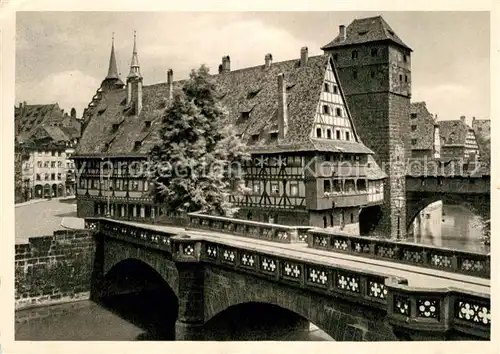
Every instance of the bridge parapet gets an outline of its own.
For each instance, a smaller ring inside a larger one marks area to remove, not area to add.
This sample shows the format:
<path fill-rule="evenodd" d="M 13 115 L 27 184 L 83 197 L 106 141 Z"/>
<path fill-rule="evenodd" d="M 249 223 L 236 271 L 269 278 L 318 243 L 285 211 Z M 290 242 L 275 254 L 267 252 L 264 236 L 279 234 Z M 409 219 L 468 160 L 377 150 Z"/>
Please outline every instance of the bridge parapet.
<path fill-rule="evenodd" d="M 295 243 L 307 241 L 307 231 L 311 228 L 307 226 L 290 226 L 260 222 L 209 215 L 198 213 L 189 213 L 190 220 L 189 227 L 217 232 L 223 232 L 258 239 L 284 243 Z"/>
<path fill-rule="evenodd" d="M 438 247 L 391 240 L 341 234 L 319 229 L 313 229 L 308 231 L 308 246 L 312 248 L 328 250 L 328 251 L 344 253 L 387 261 L 391 261 L 419 266 L 484 278 L 490 278 L 490 256 L 485 254 Z"/>

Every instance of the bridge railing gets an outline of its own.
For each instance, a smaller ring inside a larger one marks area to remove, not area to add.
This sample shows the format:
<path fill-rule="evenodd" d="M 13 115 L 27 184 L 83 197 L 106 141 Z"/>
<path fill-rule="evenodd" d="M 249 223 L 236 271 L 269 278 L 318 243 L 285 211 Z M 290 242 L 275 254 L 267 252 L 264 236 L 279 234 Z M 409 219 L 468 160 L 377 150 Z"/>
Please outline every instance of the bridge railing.
<path fill-rule="evenodd" d="M 428 245 L 424 245 L 391 240 L 341 234 L 318 229 L 312 229 L 308 231 L 308 246 L 312 248 L 319 249 L 365 257 L 413 265 L 485 278 L 490 278 L 490 256 L 485 254 L 437 247 Z"/>
<path fill-rule="evenodd" d="M 311 227 L 290 226 L 275 224 L 239 219 L 210 215 L 199 213 L 189 213 L 189 227 L 192 228 L 208 230 L 216 232 L 220 232 L 263 240 L 272 241 L 282 243 L 298 243 L 307 241 L 307 232 Z"/>
<path fill-rule="evenodd" d="M 389 321 L 394 325 L 416 331 L 421 330 L 442 333 L 452 329 L 475 336 L 487 339 L 490 337 L 491 319 L 490 299 L 488 295 L 482 294 L 477 294 L 457 289 L 430 289 L 414 288 L 400 282 L 395 282 L 388 278 L 385 282 L 388 291 L 387 312 Z"/>

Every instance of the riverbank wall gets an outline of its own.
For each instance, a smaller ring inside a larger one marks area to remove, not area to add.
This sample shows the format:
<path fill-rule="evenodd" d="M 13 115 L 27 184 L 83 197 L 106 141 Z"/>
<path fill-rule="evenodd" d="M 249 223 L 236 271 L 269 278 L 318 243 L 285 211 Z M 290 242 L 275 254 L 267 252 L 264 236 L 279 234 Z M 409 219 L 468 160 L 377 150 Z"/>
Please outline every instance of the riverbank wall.
<path fill-rule="evenodd" d="M 89 299 L 94 266 L 95 250 L 96 244 L 93 235 L 87 230 L 58 230 L 51 236 L 47 236 L 30 238 L 28 243 L 15 245 L 15 309 L 18 310 L 41 306 L 65 303 Z"/>

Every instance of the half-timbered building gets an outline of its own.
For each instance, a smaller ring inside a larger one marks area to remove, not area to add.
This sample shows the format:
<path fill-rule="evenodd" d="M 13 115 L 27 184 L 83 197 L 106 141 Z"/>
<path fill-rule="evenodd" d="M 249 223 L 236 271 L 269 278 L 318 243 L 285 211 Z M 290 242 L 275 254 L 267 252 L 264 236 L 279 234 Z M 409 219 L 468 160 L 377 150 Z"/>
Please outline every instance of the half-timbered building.
<path fill-rule="evenodd" d="M 240 137 L 247 145 L 253 158 L 244 165 L 246 195 L 232 197 L 232 202 L 240 208 L 239 217 L 268 222 L 333 228 L 348 233 L 359 233 L 358 217 L 362 208 L 383 203 L 383 183 L 385 175 L 374 160 L 372 151 L 363 144 L 353 123 L 331 55 L 309 56 L 306 46 L 300 52 L 300 58 L 274 63 L 271 54 L 266 54 L 262 65 L 231 71 L 229 56 L 224 56 L 217 74 L 213 75 L 216 82 L 218 98 L 228 111 L 229 123 L 234 124 Z M 77 195 L 79 216 L 104 215 L 119 218 L 157 221 L 162 219 L 164 207 L 155 205 L 149 195 L 150 185 L 144 176 L 133 169 L 139 168 L 135 162 L 146 160 L 149 152 L 158 142 L 163 113 L 172 98 L 173 89 L 183 86 L 183 81 L 173 81 L 173 70 L 168 70 L 166 83 L 143 86 L 135 40 L 130 72 L 124 84 L 119 77 L 113 47 L 107 76 L 84 113 L 84 130 L 75 159 L 79 173 Z"/>

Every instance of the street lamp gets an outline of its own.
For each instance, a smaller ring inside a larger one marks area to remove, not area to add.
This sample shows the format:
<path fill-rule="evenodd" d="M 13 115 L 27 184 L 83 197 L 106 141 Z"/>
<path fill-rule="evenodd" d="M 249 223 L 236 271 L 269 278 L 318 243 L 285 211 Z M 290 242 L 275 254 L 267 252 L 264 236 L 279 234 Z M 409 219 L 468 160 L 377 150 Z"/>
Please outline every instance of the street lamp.
<path fill-rule="evenodd" d="M 400 196 L 402 197 L 397 197 L 395 201 L 395 205 L 397 210 L 397 237 L 398 241 L 401 237 L 401 233 L 400 222 L 401 213 L 404 201 L 404 197 Z"/>

